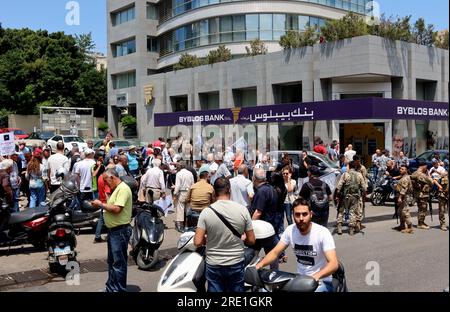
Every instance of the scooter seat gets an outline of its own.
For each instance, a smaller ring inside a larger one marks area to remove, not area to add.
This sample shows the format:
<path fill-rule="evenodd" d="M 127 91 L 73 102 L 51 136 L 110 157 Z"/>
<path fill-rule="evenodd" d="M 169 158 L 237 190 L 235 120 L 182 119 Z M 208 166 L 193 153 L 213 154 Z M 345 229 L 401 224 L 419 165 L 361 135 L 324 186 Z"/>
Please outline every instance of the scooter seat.
<path fill-rule="evenodd" d="M 12 225 L 15 224 L 22 223 L 31 220 L 36 219 L 43 216 L 47 213 L 47 209 L 39 208 L 30 208 L 22 212 L 11 213 L 9 221 L 8 224 Z"/>

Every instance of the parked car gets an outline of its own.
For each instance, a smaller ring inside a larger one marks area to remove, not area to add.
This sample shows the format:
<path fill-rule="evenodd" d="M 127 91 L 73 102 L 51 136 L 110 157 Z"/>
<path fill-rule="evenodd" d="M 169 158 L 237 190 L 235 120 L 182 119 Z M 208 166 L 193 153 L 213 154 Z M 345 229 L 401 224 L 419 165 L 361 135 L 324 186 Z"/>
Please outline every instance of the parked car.
<path fill-rule="evenodd" d="M 447 160 L 446 170 L 447 169 L 448 170 L 449 150 L 428 150 L 415 158 L 409 159 L 409 168 L 411 173 L 416 171 L 418 167 L 419 160 L 423 160 L 426 161 L 429 170 L 432 166 L 432 158 L 433 160 L 435 154 L 439 154 L 440 158 L 442 161 Z"/>
<path fill-rule="evenodd" d="M 55 133 L 53 132 L 33 132 L 27 139 L 21 140 L 16 140 L 16 144 L 17 144 L 22 141 L 25 142 L 26 146 L 34 146 L 43 147 L 47 146 L 47 140 L 55 135 Z"/>
<path fill-rule="evenodd" d="M 328 184 L 333 193 L 339 180 L 341 174 L 340 169 L 337 163 L 331 161 L 330 159 L 323 155 L 312 151 L 308 151 L 307 154 L 311 161 L 311 165 L 317 166 L 320 170 L 321 174 L 320 179 Z M 272 166 L 276 165 L 281 162 L 283 157 L 287 152 L 295 165 L 299 165 L 302 151 L 273 151 L 269 153 L 271 160 L 271 164 Z"/>
<path fill-rule="evenodd" d="M 32 139 L 47 141 L 48 140 L 54 136 L 55 136 L 55 132 L 53 131 L 44 131 L 42 132 L 35 132 L 31 133 L 29 137 L 28 138 L 29 140 Z"/>
<path fill-rule="evenodd" d="M 47 146 L 50 150 L 52 153 L 56 152 L 56 146 L 59 141 L 62 141 L 64 144 L 64 152 L 67 156 L 74 146 L 78 146 L 80 150 L 80 152 L 85 151 L 83 150 L 87 148 L 87 144 L 81 137 L 72 135 L 55 135 L 47 141 Z"/>
<path fill-rule="evenodd" d="M 17 128 L 2 128 L 0 131 L 0 133 L 14 132 L 14 135 L 16 140 L 20 140 L 28 138 L 29 136 L 24 130 Z"/>

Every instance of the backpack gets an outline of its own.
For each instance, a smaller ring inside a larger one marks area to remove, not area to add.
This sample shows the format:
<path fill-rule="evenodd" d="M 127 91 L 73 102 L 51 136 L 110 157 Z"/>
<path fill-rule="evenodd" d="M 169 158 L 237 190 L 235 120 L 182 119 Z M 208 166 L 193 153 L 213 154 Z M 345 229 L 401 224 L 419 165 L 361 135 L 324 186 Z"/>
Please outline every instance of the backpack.
<path fill-rule="evenodd" d="M 323 215 L 328 213 L 329 209 L 329 205 L 328 198 L 326 190 L 326 184 L 322 182 L 321 186 L 314 186 L 309 182 L 306 183 L 306 184 L 308 188 L 309 188 L 311 192 L 310 197 L 310 201 L 311 209 L 317 217 L 318 216 Z"/>

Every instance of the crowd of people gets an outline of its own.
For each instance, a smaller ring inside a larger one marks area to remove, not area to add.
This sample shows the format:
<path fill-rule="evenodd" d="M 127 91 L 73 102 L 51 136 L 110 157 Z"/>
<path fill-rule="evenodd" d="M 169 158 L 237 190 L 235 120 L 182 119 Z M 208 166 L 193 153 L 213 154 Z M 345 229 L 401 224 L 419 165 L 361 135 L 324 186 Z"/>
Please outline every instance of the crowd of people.
<path fill-rule="evenodd" d="M 18 151 L 1 159 L 0 168 L 1 196 L 10 206 L 12 212 L 19 211 L 20 191 L 28 197 L 28 210 L 37 207 L 53 192 L 60 187 L 61 180 L 56 177 L 57 170 L 62 167 L 76 176 L 80 192 L 80 200 L 91 200 L 94 206 L 102 209 L 94 240 L 96 244 L 106 241 L 101 235 L 104 223 L 108 229 L 108 262 L 110 270 L 106 291 L 122 291 L 126 289 L 127 238 L 131 235 L 131 201 L 148 202 L 171 197 L 175 208 L 175 229 L 182 234 L 190 226 L 197 226 L 195 245 L 207 244 L 206 273 L 210 291 L 241 290 L 243 269 L 242 262 L 244 243 L 254 244 L 251 220 L 262 220 L 272 224 L 276 235 L 261 242 L 267 258 L 258 266 L 270 265 L 273 270 L 288 259 L 283 251 L 290 245 L 295 249 L 298 243 L 308 241 L 315 248 L 324 248 L 309 260 L 318 265 L 311 265 L 299 261 L 299 272 L 306 272 L 323 282 L 320 290 L 329 290 L 329 277 L 337 268 L 334 242 L 328 230 L 330 207 L 335 206 L 337 210 L 336 231 L 339 236 L 343 233 L 344 213 L 349 213 L 348 231 L 352 236 L 364 229 L 363 218 L 369 172 L 351 145 L 346 146 L 344 154 L 339 154 L 339 143 L 335 141 L 326 146 L 319 139 L 313 150 L 338 163 L 342 173 L 333 195 L 329 185 L 320 179 L 322 171 L 312 163 L 307 151 L 302 152 L 298 163 L 294 163 L 289 154 L 284 154 L 280 160 L 271 158 L 269 153 L 257 155 L 255 161 L 249 161 L 241 150 L 234 152 L 231 148 L 193 160 L 191 144 L 181 144 L 180 137 L 173 141 L 161 138 L 143 148 L 132 146 L 125 150 L 117 147 L 111 138 L 106 138 L 97 151 L 93 151 L 93 142 L 88 140 L 88 148 L 81 152 L 75 145 L 68 155 L 64 155 L 64 144 L 59 142 L 53 155 L 49 149 L 35 148 L 32 152 L 20 141 Z M 434 184 L 439 190 L 439 214 L 442 230 L 446 231 L 444 212 L 448 201 L 448 164 L 437 155 L 429 171 L 425 162 L 420 163 L 417 171 L 409 176 L 408 159 L 401 152 L 397 158 L 391 158 L 388 151 L 378 149 L 372 157 L 372 172 L 379 177 L 390 177 L 398 180 L 395 202 L 401 225 L 395 229 L 404 233 L 413 233 L 409 208 L 414 197 L 419 208 L 418 229 L 429 229 L 425 221 L 430 191 Z M 140 180 L 137 199 L 133 199 L 129 187 L 120 181 L 126 175 Z M 223 216 L 241 237 L 232 231 L 225 235 Z M 234 286 L 224 285 L 224 278 Z M 297 259 L 303 251 L 296 249 Z"/>

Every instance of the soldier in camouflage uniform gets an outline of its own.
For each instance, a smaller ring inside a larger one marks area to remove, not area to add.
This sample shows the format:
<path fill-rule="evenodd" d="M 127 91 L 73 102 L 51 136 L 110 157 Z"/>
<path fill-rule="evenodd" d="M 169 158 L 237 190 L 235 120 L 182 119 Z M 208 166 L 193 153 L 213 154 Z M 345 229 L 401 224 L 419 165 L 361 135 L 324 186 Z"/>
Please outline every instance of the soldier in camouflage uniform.
<path fill-rule="evenodd" d="M 449 197 L 448 199 L 449 191 L 449 185 L 448 172 L 444 172 L 446 173 L 441 173 L 441 177 L 439 183 L 440 186 L 439 191 L 439 211 L 440 229 L 443 231 L 447 231 L 447 228 L 445 222 L 445 213 L 448 203 Z"/>
<path fill-rule="evenodd" d="M 360 198 L 358 204 L 358 208 L 356 212 L 356 224 L 355 231 L 358 232 L 365 228 L 365 227 L 366 226 L 362 225 L 363 216 L 363 212 L 365 208 L 365 198 L 366 196 L 365 191 Z M 356 155 L 352 158 L 355 163 L 355 170 L 360 173 L 363 176 L 364 180 L 364 187 L 367 191 L 368 183 L 368 175 L 367 170 L 365 166 L 361 164 L 361 160 L 359 156 Z"/>
<path fill-rule="evenodd" d="M 411 180 L 409 175 L 407 174 L 408 170 L 408 166 L 401 164 L 400 171 L 401 178 L 396 186 L 396 190 L 398 195 L 397 201 L 398 207 L 397 214 L 400 218 L 400 225 L 395 229 L 400 231 L 406 234 L 413 234 L 414 232 L 412 228 L 412 222 L 409 210 L 408 199 L 412 195 L 413 189 Z"/>
<path fill-rule="evenodd" d="M 342 175 L 337 187 L 337 194 L 339 194 L 339 200 L 343 201 L 343 205 L 339 205 L 339 209 L 337 219 L 337 232 L 340 236 L 342 233 L 342 226 L 344 210 L 349 209 L 350 216 L 349 225 L 349 235 L 353 236 L 355 232 L 355 229 L 357 221 L 356 216 L 359 203 L 361 197 L 366 190 L 363 176 L 355 170 L 355 164 L 352 160 L 349 164 L 350 170 Z"/>
<path fill-rule="evenodd" d="M 411 175 L 411 179 L 413 186 L 418 208 L 418 224 L 417 228 L 422 229 L 429 229 L 429 226 L 425 222 L 425 218 L 427 213 L 428 203 L 431 188 L 434 183 L 432 178 L 428 175 L 427 166 L 426 162 L 420 160 L 419 166 L 416 172 Z"/>

